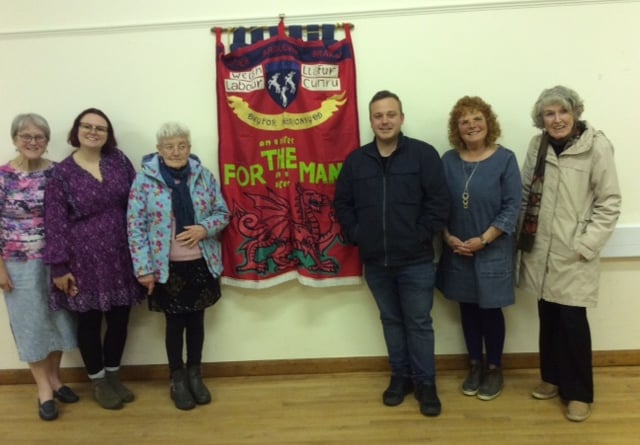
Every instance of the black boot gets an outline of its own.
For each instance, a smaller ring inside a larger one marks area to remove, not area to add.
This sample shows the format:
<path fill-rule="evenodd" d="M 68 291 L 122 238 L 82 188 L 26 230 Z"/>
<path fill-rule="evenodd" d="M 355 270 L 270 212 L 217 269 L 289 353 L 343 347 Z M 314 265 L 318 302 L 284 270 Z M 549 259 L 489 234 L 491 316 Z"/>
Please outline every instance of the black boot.
<path fill-rule="evenodd" d="M 171 398 L 174 402 L 176 408 L 183 410 L 189 410 L 194 408 L 196 404 L 189 389 L 186 370 L 183 368 L 172 372 L 171 379 L 171 385 L 170 390 Z"/>
<path fill-rule="evenodd" d="M 388 406 L 396 406 L 400 404 L 404 401 L 405 396 L 414 390 L 413 380 L 409 377 L 395 376 L 391 376 L 389 385 L 383 393 L 383 403 Z"/>
<path fill-rule="evenodd" d="M 211 396 L 209 391 L 202 380 L 201 369 L 199 365 L 188 366 L 188 378 L 189 386 L 192 395 L 196 403 L 200 405 L 207 404 L 211 402 Z"/>
<path fill-rule="evenodd" d="M 417 393 L 420 405 L 420 411 L 423 415 L 427 416 L 432 417 L 440 415 L 442 407 L 441 402 L 437 394 L 437 390 L 435 384 L 424 384 L 419 387 L 418 393 Z"/>

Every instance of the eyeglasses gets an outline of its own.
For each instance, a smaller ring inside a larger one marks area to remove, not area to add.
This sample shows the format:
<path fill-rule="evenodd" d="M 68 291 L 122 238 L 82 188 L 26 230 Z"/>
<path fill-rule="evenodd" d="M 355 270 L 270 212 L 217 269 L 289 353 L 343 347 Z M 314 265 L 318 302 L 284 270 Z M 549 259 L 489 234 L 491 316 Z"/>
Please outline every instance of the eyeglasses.
<path fill-rule="evenodd" d="M 93 125 L 86 123 L 81 122 L 79 125 L 80 128 L 89 132 L 94 131 L 98 133 L 107 133 L 108 131 L 108 127 L 97 125 Z"/>
<path fill-rule="evenodd" d="M 37 143 L 41 143 L 47 140 L 47 137 L 43 135 L 38 135 L 20 134 L 18 136 L 20 140 L 26 143 L 31 143 L 29 142 L 33 141 Z"/>
<path fill-rule="evenodd" d="M 181 143 L 177 145 L 169 144 L 165 144 L 161 145 L 161 149 L 168 152 L 174 152 L 175 149 L 179 152 L 183 152 L 187 151 L 190 147 L 190 145 L 191 144 Z"/>

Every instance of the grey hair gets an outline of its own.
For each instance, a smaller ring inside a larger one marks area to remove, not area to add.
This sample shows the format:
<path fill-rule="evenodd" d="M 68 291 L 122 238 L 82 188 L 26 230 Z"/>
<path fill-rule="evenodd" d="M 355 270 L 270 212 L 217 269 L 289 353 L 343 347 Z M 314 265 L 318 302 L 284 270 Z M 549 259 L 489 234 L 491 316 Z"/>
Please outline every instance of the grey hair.
<path fill-rule="evenodd" d="M 21 130 L 22 131 L 27 125 L 31 124 L 35 126 L 44 133 L 44 134 L 48 142 L 50 139 L 50 128 L 48 123 L 46 119 L 40 115 L 35 113 L 24 113 L 16 116 L 13 120 L 11 126 L 11 137 L 13 141 Z"/>
<path fill-rule="evenodd" d="M 540 129 L 544 129 L 544 123 L 542 114 L 545 107 L 551 104 L 557 104 L 561 105 L 568 111 L 572 113 L 576 121 L 580 118 L 584 110 L 584 103 L 576 91 L 564 86 L 559 85 L 548 89 L 543 90 L 536 102 L 534 106 L 531 114 L 534 126 Z"/>
<path fill-rule="evenodd" d="M 177 137 L 185 137 L 190 143 L 190 130 L 186 125 L 179 122 L 167 122 L 162 124 L 156 133 L 157 144 L 160 144 L 163 139 Z"/>

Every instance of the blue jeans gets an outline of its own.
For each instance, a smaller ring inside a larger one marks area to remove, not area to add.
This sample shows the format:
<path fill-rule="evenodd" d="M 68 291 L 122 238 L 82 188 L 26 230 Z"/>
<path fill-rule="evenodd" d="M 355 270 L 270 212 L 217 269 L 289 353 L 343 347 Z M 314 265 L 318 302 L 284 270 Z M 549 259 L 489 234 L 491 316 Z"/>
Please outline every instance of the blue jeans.
<path fill-rule="evenodd" d="M 365 265 L 365 278 L 379 309 L 392 374 L 396 376 L 412 376 L 416 385 L 426 384 L 435 384 L 435 367 L 434 334 L 430 312 L 432 308 L 435 277 L 435 268 L 432 261 L 397 267 L 388 267 L 373 265 Z"/>

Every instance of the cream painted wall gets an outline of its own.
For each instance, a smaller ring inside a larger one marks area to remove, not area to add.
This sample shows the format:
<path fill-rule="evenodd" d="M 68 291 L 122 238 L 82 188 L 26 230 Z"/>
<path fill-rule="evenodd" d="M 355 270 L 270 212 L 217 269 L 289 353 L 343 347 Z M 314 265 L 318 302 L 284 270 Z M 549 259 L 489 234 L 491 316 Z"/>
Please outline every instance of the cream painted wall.
<path fill-rule="evenodd" d="M 361 135 L 364 142 L 372 137 L 366 114 L 368 100 L 375 91 L 385 88 L 396 91 L 404 101 L 406 134 L 427 140 L 443 152 L 447 149 L 446 126 L 448 112 L 455 101 L 464 94 L 481 95 L 494 106 L 503 127 L 502 143 L 515 151 L 522 162 L 529 138 L 535 133 L 528 114 L 541 89 L 561 83 L 575 88 L 586 101 L 585 117 L 614 141 L 624 202 L 621 223 L 640 225 L 640 201 L 635 196 L 640 155 L 635 146 L 635 104 L 640 103 L 640 57 L 635 47 L 640 38 L 640 1 L 525 1 L 490 2 L 473 0 L 395 1 L 391 10 L 382 0 L 304 2 L 281 0 L 276 11 L 266 1 L 246 0 L 240 9 L 238 3 L 185 0 L 178 2 L 113 0 L 109 2 L 66 0 L 53 2 L 0 0 L 0 123 L 6 127 L 0 161 L 6 162 L 13 154 L 8 125 L 15 114 L 33 110 L 47 116 L 53 131 L 48 155 L 58 161 L 71 152 L 65 141 L 72 120 L 79 111 L 92 105 L 103 109 L 111 117 L 121 147 L 137 165 L 142 155 L 153 150 L 156 127 L 167 119 L 179 119 L 191 126 L 194 150 L 208 167 L 217 172 L 214 40 L 209 31 L 210 26 L 274 25 L 279 13 L 285 13 L 289 24 L 352 22 L 358 77 Z M 375 304 L 364 285 L 331 289 L 311 289 L 292 282 L 260 291 L 223 287 L 223 300 L 207 312 L 207 336 L 203 358 L 206 362 L 302 358 L 374 356 L 386 354 Z M 640 327 L 635 318 L 640 309 L 636 284 L 640 259 L 604 259 L 600 307 L 590 311 L 594 350 L 639 349 Z M 140 306 L 133 311 L 124 364 L 164 364 L 163 317 Z M 505 310 L 508 327 L 506 352 L 536 352 L 537 316 L 534 297 L 519 295 L 516 305 Z M 464 353 L 456 306 L 437 295 L 434 311 L 437 354 Z M 0 304 L 0 369 L 21 368 L 10 331 L 4 304 Z M 65 355 L 64 366 L 82 366 L 80 355 L 76 352 Z"/>

